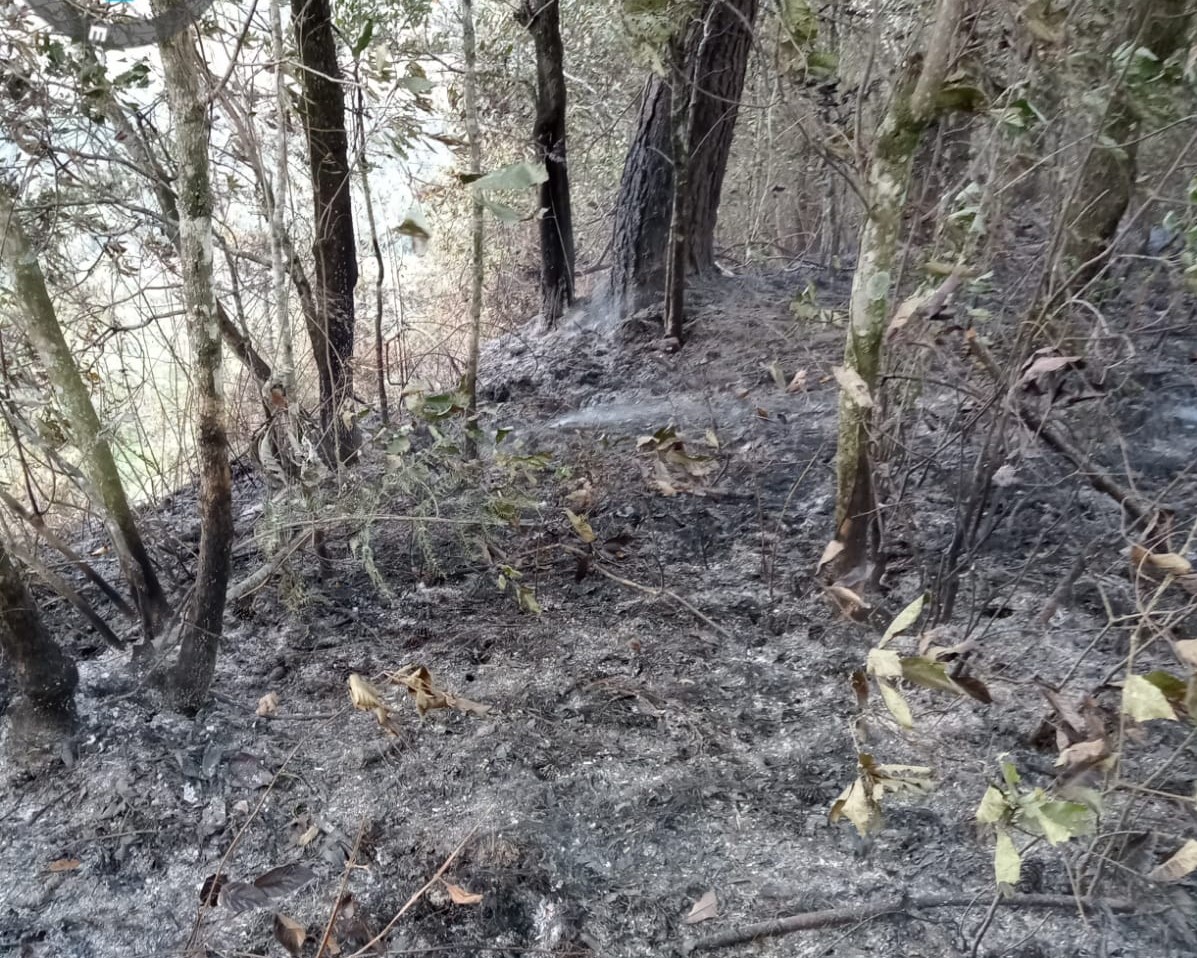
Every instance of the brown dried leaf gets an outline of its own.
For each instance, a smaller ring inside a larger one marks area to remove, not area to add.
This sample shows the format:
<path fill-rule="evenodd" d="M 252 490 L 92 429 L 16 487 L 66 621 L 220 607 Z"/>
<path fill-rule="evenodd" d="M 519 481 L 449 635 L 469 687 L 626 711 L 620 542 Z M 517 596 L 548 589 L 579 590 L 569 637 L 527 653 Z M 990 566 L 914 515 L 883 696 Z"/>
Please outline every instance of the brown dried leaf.
<path fill-rule="evenodd" d="M 62 858 L 51 862 L 47 867 L 47 870 L 52 873 L 57 873 L 75 870 L 80 867 L 81 861 L 74 858 Z"/>
<path fill-rule="evenodd" d="M 350 675 L 348 682 L 351 702 L 356 709 L 367 711 L 372 711 L 383 705 L 380 691 L 366 679 L 355 673 Z"/>
<path fill-rule="evenodd" d="M 826 565 L 843 552 L 845 547 L 843 543 L 836 539 L 832 539 L 826 546 L 820 558 L 815 571 L 817 573 Z"/>
<path fill-rule="evenodd" d="M 805 391 L 807 387 L 807 369 L 800 369 L 794 375 L 785 390 L 787 394 L 791 394 L 799 392 Z"/>
<path fill-rule="evenodd" d="M 1197 869 L 1197 841 L 1190 839 L 1172 856 L 1166 861 L 1151 871 L 1148 876 L 1151 880 L 1170 882 L 1178 881 Z"/>
<path fill-rule="evenodd" d="M 273 931 L 275 939 L 291 954 L 295 956 L 300 955 L 307 937 L 306 928 L 298 922 L 281 913 L 275 913 L 273 921 Z"/>
<path fill-rule="evenodd" d="M 915 293 L 900 304 L 889 325 L 886 333 L 887 337 L 894 337 L 935 295 L 935 290 L 926 290 Z"/>
<path fill-rule="evenodd" d="M 280 699 L 277 693 L 270 692 L 260 697 L 255 714 L 262 717 L 274 715 L 277 711 Z"/>
<path fill-rule="evenodd" d="M 1067 367 L 1080 361 L 1083 357 L 1077 356 L 1063 356 L 1043 355 L 1031 361 L 1025 369 L 1018 385 L 1025 386 L 1047 374 Z"/>
<path fill-rule="evenodd" d="M 989 690 L 981 681 L 970 675 L 958 675 L 954 677 L 955 683 L 970 697 L 984 704 L 991 704 L 993 700 Z"/>
<path fill-rule="evenodd" d="M 483 895 L 479 893 L 471 893 L 458 885 L 450 883 L 446 883 L 445 887 L 452 902 L 457 905 L 474 905 L 483 901 Z"/>
<path fill-rule="evenodd" d="M 1108 745 L 1104 739 L 1097 739 L 1072 744 L 1062 750 L 1055 763 L 1056 767 L 1072 767 L 1093 764 L 1108 755 Z"/>
<path fill-rule="evenodd" d="M 718 903 L 714 891 L 706 891 L 694 904 L 684 920 L 684 924 L 695 924 L 718 916 Z"/>
<path fill-rule="evenodd" d="M 270 895 L 273 900 L 280 900 L 297 891 L 316 877 L 315 872 L 309 867 L 301 863 L 291 863 L 268 870 L 253 880 L 253 885 Z"/>
<path fill-rule="evenodd" d="M 834 584 L 826 587 L 827 594 L 831 597 L 842 613 L 849 617 L 853 617 L 860 612 L 869 608 L 868 604 L 859 594 L 844 586 Z"/>

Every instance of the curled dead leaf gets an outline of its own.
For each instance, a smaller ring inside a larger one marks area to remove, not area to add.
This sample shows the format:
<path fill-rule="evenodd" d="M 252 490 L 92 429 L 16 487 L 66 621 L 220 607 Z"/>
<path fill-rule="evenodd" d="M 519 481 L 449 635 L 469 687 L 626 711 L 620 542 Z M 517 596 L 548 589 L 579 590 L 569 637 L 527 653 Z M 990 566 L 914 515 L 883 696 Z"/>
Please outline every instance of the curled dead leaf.
<path fill-rule="evenodd" d="M 474 905 L 482 902 L 484 895 L 477 893 L 472 893 L 458 885 L 450 883 L 446 883 L 445 887 L 448 894 L 453 903 L 457 905 Z"/>
<path fill-rule="evenodd" d="M 350 675 L 348 682 L 351 702 L 355 708 L 364 711 L 372 711 L 383 705 L 380 691 L 365 678 L 355 673 Z"/>
<path fill-rule="evenodd" d="M 299 956 L 302 952 L 307 936 L 306 928 L 295 920 L 281 913 L 275 913 L 273 920 L 273 931 L 275 939 L 292 955 Z"/>
<path fill-rule="evenodd" d="M 832 561 L 843 552 L 845 547 L 843 543 L 837 539 L 832 539 L 826 546 L 816 566 L 816 574 L 826 565 Z"/>
<path fill-rule="evenodd" d="M 273 692 L 269 692 L 260 698 L 254 714 L 263 717 L 274 715 L 277 711 L 280 699 L 277 693 Z"/>
<path fill-rule="evenodd" d="M 714 891 L 706 891 L 694 904 L 684 920 L 685 924 L 695 924 L 718 916 L 718 903 Z"/>

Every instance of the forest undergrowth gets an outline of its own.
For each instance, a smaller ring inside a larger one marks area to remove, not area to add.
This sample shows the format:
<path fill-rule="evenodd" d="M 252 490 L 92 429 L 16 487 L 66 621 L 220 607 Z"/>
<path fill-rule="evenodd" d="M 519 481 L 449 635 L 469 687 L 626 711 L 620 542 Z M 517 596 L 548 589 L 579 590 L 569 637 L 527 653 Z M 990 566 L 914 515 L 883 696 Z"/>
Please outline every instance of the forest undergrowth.
<path fill-rule="evenodd" d="M 60 601 L 41 595 L 43 613 L 79 663 L 81 729 L 57 770 L 28 781 L 11 776 L 0 792 L 0 871 L 16 879 L 0 890 L 0 948 L 20 956 L 453 954 L 659 955 L 708 948 L 730 955 L 1190 955 L 1197 949 L 1197 908 L 1190 880 L 1168 884 L 1165 869 L 1193 825 L 1194 732 L 1180 721 L 1196 637 L 1191 574 L 1164 557 L 1189 555 L 1197 502 L 1197 324 L 1151 302 L 1108 301 L 1126 335 L 1100 371 L 1056 354 L 1035 358 L 1012 395 L 986 377 L 986 327 L 962 318 L 998 300 L 981 286 L 908 332 L 928 364 L 882 476 L 879 563 L 858 581 L 820 584 L 834 502 L 837 397 L 847 276 L 813 270 L 721 279 L 694 288 L 685 350 L 671 353 L 652 311 L 616 324 L 594 303 L 576 307 L 556 333 L 519 330 L 490 345 L 483 366 L 482 465 L 456 467 L 461 415 L 450 396 L 414 396 L 400 428 L 364 421 L 367 444 L 343 498 L 327 477 L 303 508 L 263 510 L 261 481 L 246 472 L 235 483 L 235 583 L 211 703 L 192 719 L 158 707 L 118 654 L 81 630 Z M 164 575 L 185 584 L 195 561 L 195 490 L 182 489 L 146 520 Z M 1174 527 L 1131 536 L 1127 511 L 1094 476 L 1168 508 Z M 1129 677 L 1148 676 L 1137 722 L 1120 709 Z M 970 498 L 979 461 L 993 466 L 980 503 Z M 1087 457 L 1083 470 L 1048 436 L 1054 429 Z M 759 924 L 810 911 L 809 928 Z M 297 531 L 322 529 L 323 560 Z M 265 563 L 270 578 L 238 591 Z M 993 462 L 994 422 L 1006 430 Z"/>

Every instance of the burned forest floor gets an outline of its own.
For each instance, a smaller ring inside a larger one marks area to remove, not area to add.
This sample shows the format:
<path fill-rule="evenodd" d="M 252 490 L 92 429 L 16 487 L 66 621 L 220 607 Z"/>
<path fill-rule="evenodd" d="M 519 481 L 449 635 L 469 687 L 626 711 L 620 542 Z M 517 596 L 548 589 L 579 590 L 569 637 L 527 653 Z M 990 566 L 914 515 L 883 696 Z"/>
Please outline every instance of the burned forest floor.
<path fill-rule="evenodd" d="M 6 767 L 0 800 L 0 953 L 31 958 L 305 954 L 666 956 L 702 939 L 804 911 L 840 909 L 826 927 L 709 946 L 713 955 L 1176 956 L 1197 954 L 1197 884 L 1152 873 L 1197 833 L 1197 744 L 1182 703 L 1169 698 L 1176 718 L 1134 722 L 1118 712 L 1127 673 L 1191 676 L 1177 644 L 1197 638 L 1197 595 L 1129 557 L 1146 536 L 1129 511 L 1091 482 L 1097 471 L 1175 517 L 1170 542 L 1157 521 L 1149 551 L 1194 557 L 1197 487 L 1197 314 L 1163 279 L 1141 296 L 1110 290 L 1101 329 L 1083 315 L 1085 363 L 1045 352 L 1011 390 L 990 380 L 968 343 L 977 336 L 1004 365 L 1013 327 L 997 293 L 972 292 L 891 336 L 893 402 L 877 413 L 885 428 L 879 565 L 828 591 L 815 569 L 833 533 L 834 451 L 847 276 L 817 271 L 718 279 L 691 292 L 688 342 L 671 353 L 651 312 L 619 321 L 584 303 L 553 333 L 524 329 L 491 343 L 484 361 L 481 465 L 461 465 L 456 406 L 442 395 L 417 397 L 414 427 L 387 431 L 366 419 L 371 444 L 338 493 L 331 477 L 282 519 L 250 472 L 237 479 L 236 580 L 245 582 L 306 515 L 327 531 L 325 564 L 305 545 L 229 606 L 211 705 L 192 718 L 178 714 L 50 595 L 38 593 L 55 634 L 79 661 L 81 729 L 68 760 L 33 776 Z M 1017 770 L 1028 803 L 1082 786 L 1102 807 L 1092 832 L 1010 830 L 1023 855 L 1015 899 L 994 909 L 994 829 L 976 820 L 988 786 L 1006 787 L 1002 762 Z M 886 645 L 904 656 L 933 655 L 962 683 L 939 689 L 893 680 L 911 713 L 905 729 L 863 669 L 892 619 L 926 590 L 925 617 Z M 145 517 L 158 559 L 180 598 L 195 577 L 195 489 L 183 490 Z M 865 838 L 831 807 L 860 774 L 858 752 L 897 770 L 880 798 L 881 826 Z M 1020 403 L 1086 456 L 1083 469 L 1013 411 Z M 77 543 L 88 554 L 104 544 L 98 531 Z"/>

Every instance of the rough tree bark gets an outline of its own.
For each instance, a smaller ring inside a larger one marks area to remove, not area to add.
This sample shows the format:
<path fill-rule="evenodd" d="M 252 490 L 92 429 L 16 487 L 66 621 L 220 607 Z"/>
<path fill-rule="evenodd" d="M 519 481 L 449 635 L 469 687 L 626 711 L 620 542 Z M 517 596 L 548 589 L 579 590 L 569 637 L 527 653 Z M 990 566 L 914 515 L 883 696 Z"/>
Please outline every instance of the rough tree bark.
<path fill-rule="evenodd" d="M 213 202 L 209 174 L 208 147 L 210 132 L 207 99 L 199 87 L 202 68 L 189 31 L 159 42 L 175 138 L 178 172 L 180 255 L 184 301 L 194 363 L 193 374 L 198 410 L 196 429 L 200 468 L 199 506 L 201 533 L 193 604 L 182 634 L 179 656 L 169 675 L 169 691 L 174 705 L 184 711 L 195 711 L 206 699 L 216 664 L 229 576 L 233 532 L 231 478 L 222 387 L 221 338 L 214 294 L 212 215 Z"/>
<path fill-rule="evenodd" d="M 319 376 L 322 449 L 330 464 L 350 462 L 356 455 L 362 438 L 352 411 L 355 316 L 354 291 L 359 276 L 350 188 L 350 171 L 345 99 L 328 0 L 301 0 L 293 10 L 304 92 L 302 112 L 307 135 L 314 206 L 315 237 L 313 247 L 318 318 L 307 323 Z"/>
<path fill-rule="evenodd" d="M 912 162 L 922 133 L 938 112 L 936 102 L 946 74 L 953 40 L 962 14 L 963 0 L 940 0 L 924 56 L 913 56 L 905 67 L 882 121 L 872 152 L 866 187 L 869 210 L 860 237 L 858 258 L 851 291 L 844 363 L 849 376 L 854 373 L 866 388 L 867 398 L 852 389 L 840 389 L 835 536 L 843 548 L 829 567 L 833 576 L 861 566 L 867 558 L 871 534 L 876 525 L 875 495 L 869 453 L 869 432 L 881 365 L 883 336 L 888 316 L 902 228 L 902 216 L 911 177 Z"/>
<path fill-rule="evenodd" d="M 1141 117 L 1131 91 L 1119 77 L 1102 122 L 1100 131 L 1088 150 L 1070 203 L 1066 211 L 1066 233 L 1059 274 L 1061 281 L 1075 289 L 1088 283 L 1101 270 L 1131 198 L 1137 174 L 1137 138 Z M 1186 43 L 1193 15 L 1191 0 L 1134 0 L 1127 13 L 1125 29 L 1115 45 L 1128 42 L 1148 50 L 1162 63 Z"/>
<path fill-rule="evenodd" d="M 140 614 L 147 637 L 154 635 L 169 615 L 169 605 L 139 531 L 110 446 L 86 386 L 63 333 L 35 251 L 15 213 L 12 195 L 5 189 L 0 189 L 0 230 L 3 236 L 3 261 L 12 274 L 22 308 L 12 315 L 34 348 L 69 420 L 72 437 L 82 459 L 82 465 L 104 514 L 104 520 Z"/>
<path fill-rule="evenodd" d="M 477 448 L 474 430 L 477 414 L 477 386 L 479 362 L 484 270 L 484 226 L 482 197 L 476 190 L 472 190 L 471 226 L 471 275 L 470 324 L 466 374 L 464 385 L 468 405 L 465 449 L 467 458 L 476 458 Z M 470 172 L 476 176 L 481 173 L 481 138 L 477 102 L 476 36 L 474 23 L 473 0 L 461 0 L 461 8 L 465 70 L 465 122 L 470 155 Z"/>
<path fill-rule="evenodd" d="M 685 205 L 686 267 L 697 274 L 714 268 L 714 234 L 719 203 L 742 92 L 758 4 L 757 0 L 703 0 L 695 20 L 700 28 L 687 31 L 684 74 L 694 78 L 695 101 L 689 138 L 690 176 Z M 658 298 L 663 291 L 670 223 L 673 174 L 670 158 L 672 122 L 670 78 L 652 76 L 642 97 L 636 128 L 626 159 L 615 210 L 611 295 L 622 310 L 634 309 Z M 709 23 L 709 35 L 704 46 L 702 23 Z"/>
<path fill-rule="evenodd" d="M 74 696 L 78 681 L 77 668 L 53 640 L 43 626 L 35 604 L 24 583 L 17 567 L 0 540 L 0 651 L 14 674 L 19 695 L 8 707 L 7 716 L 10 728 L 9 746 L 14 759 L 23 761 L 54 749 L 74 732 L 76 717 Z"/>
<path fill-rule="evenodd" d="M 533 138 L 541 157 L 545 161 L 548 178 L 539 188 L 539 203 L 543 212 L 540 224 L 542 315 L 546 327 L 553 328 L 574 297 L 575 251 L 566 150 L 566 92 L 564 72 L 564 50 L 560 28 L 560 0 L 525 0 L 515 16 L 529 31 L 535 43 L 537 62 L 537 94 Z"/>

